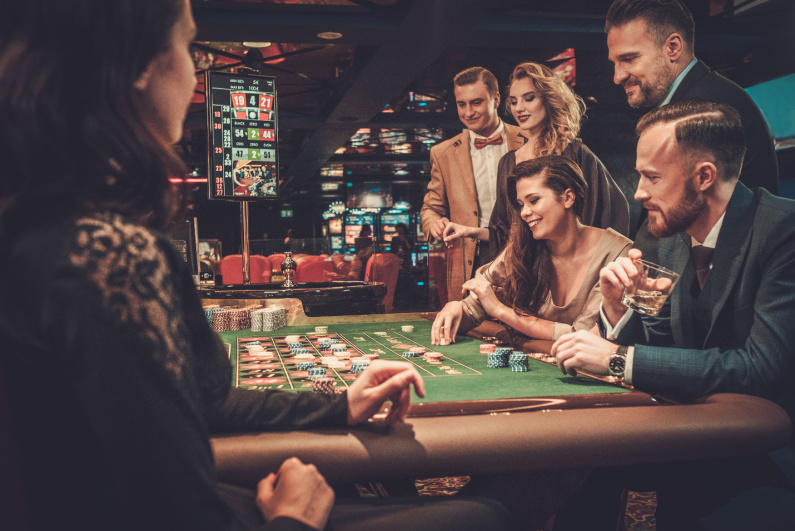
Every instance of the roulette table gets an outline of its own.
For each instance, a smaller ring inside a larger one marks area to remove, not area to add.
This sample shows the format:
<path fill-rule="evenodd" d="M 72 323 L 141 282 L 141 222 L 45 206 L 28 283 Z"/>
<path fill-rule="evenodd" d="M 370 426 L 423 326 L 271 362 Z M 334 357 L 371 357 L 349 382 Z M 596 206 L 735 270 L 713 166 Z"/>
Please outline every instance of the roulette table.
<path fill-rule="evenodd" d="M 381 414 L 362 426 L 340 429 L 224 435 L 211 439 L 220 481 L 251 486 L 291 455 L 315 464 L 329 481 L 360 481 L 407 477 L 426 477 L 529 470 L 618 465 L 741 455 L 768 451 L 784 445 L 791 435 L 792 425 L 786 413 L 775 404 L 753 396 L 729 394 L 713 395 L 692 403 L 675 403 L 615 384 L 586 376 L 568 377 L 540 357 L 551 342 L 526 342 L 521 345 L 526 352 L 540 351 L 528 359 L 528 372 L 514 372 L 509 368 L 489 369 L 479 346 L 482 340 L 460 335 L 452 346 L 430 346 L 430 316 L 410 313 L 313 318 L 304 318 L 301 325 L 283 328 L 274 332 L 228 331 L 219 334 L 228 346 L 236 385 L 283 389 L 293 392 L 311 392 L 311 385 L 287 363 L 291 356 L 285 342 L 286 335 L 299 336 L 307 349 L 320 342 L 314 325 L 327 325 L 328 333 L 348 345 L 351 354 L 379 351 L 379 359 L 400 359 L 416 364 L 426 383 L 426 399 L 415 399 L 406 422 L 389 426 L 380 421 Z M 254 340 L 271 350 L 281 369 L 251 375 L 261 368 L 247 368 L 246 345 Z M 443 354 L 439 365 L 418 357 L 402 357 L 409 346 L 423 346 Z M 328 370 L 327 376 L 335 378 L 335 388 L 345 388 L 356 376 L 342 368 Z M 413 332 L 403 332 L 403 326 L 413 326 Z M 497 336 L 485 336 L 490 343 Z"/>

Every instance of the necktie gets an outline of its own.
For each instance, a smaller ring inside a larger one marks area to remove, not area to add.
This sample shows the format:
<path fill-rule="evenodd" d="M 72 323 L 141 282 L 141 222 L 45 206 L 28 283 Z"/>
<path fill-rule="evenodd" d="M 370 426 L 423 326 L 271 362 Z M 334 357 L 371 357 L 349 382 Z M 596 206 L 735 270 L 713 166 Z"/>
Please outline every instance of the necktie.
<path fill-rule="evenodd" d="M 475 147 L 479 150 L 488 145 L 499 145 L 503 143 L 503 139 L 502 135 L 497 134 L 487 139 L 479 138 L 474 138 L 474 143 Z"/>
<path fill-rule="evenodd" d="M 714 251 L 714 248 L 706 247 L 702 245 L 697 245 L 692 248 L 697 277 L 700 286 L 702 290 L 710 273 L 710 266 L 712 263 L 712 259 Z"/>

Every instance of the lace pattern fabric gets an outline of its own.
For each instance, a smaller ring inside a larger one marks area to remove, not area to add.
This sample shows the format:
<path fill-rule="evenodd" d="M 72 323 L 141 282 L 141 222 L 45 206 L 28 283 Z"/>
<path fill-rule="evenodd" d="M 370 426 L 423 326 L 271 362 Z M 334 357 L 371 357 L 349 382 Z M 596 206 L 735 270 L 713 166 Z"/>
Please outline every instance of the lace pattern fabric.
<path fill-rule="evenodd" d="M 185 353 L 189 348 L 185 341 L 187 335 L 181 320 L 173 317 L 179 313 L 176 294 L 165 255 L 158 247 L 156 236 L 145 228 L 126 221 L 122 216 L 115 214 L 105 214 L 94 217 L 84 217 L 77 220 L 74 246 L 69 258 L 72 266 L 82 269 L 101 293 L 103 309 L 118 323 L 133 328 L 144 344 L 152 347 L 146 351 L 154 356 L 156 361 L 178 380 L 183 380 L 185 367 Z"/>

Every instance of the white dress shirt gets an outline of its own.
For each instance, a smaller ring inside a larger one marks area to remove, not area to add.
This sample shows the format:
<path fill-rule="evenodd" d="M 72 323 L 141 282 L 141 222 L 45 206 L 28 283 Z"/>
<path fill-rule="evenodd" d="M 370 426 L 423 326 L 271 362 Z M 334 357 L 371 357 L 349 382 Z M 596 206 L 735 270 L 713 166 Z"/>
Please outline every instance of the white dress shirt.
<path fill-rule="evenodd" d="M 470 153 L 477 194 L 477 200 L 480 214 L 479 227 L 487 227 L 496 201 L 497 168 L 500 158 L 508 152 L 508 145 L 504 125 L 501 120 L 495 132 L 489 137 L 483 137 L 470 131 Z M 478 150 L 474 144 L 475 138 L 490 138 L 496 135 L 501 135 L 504 143 L 487 145 Z"/>

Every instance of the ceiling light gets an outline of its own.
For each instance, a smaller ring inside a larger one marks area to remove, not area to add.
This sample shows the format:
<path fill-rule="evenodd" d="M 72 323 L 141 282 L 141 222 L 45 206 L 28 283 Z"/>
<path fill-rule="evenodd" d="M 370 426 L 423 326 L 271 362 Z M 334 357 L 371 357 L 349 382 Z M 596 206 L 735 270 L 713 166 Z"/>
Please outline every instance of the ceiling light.
<path fill-rule="evenodd" d="M 242 43 L 244 47 L 255 48 L 266 48 L 271 46 L 273 44 L 270 42 L 256 42 L 246 41 Z"/>
<path fill-rule="evenodd" d="M 333 40 L 341 38 L 343 36 L 341 33 L 328 31 L 329 32 L 322 32 L 318 34 L 317 35 L 318 38 L 329 40 Z"/>

